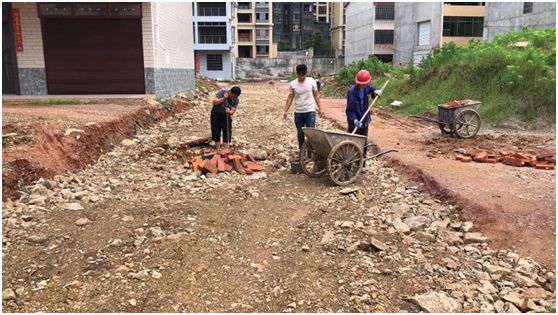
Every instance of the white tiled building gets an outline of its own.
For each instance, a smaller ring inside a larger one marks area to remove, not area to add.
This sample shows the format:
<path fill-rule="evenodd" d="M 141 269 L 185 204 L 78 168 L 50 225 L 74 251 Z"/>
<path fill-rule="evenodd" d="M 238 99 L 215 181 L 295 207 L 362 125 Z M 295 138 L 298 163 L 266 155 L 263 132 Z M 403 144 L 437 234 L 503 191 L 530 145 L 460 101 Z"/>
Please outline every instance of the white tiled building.
<path fill-rule="evenodd" d="M 234 76 L 234 36 L 235 30 L 232 25 L 234 4 L 230 2 L 196 2 L 192 3 L 194 35 L 195 63 L 196 74 L 215 79 L 231 80 Z"/>

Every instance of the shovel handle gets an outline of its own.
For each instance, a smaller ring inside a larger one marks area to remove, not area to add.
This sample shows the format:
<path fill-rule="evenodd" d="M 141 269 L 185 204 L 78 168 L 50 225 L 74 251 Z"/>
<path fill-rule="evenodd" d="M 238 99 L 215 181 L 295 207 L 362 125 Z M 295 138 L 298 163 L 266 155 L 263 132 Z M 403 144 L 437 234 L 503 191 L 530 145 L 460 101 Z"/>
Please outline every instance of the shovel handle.
<path fill-rule="evenodd" d="M 369 113 L 373 106 L 379 98 L 380 97 L 376 95 L 376 96 L 373 101 L 370 105 L 367 110 L 362 117 L 361 116 L 360 122 L 362 122 L 368 113 Z M 381 89 L 383 91 L 389 82 L 391 80 L 387 80 L 384 84 Z M 352 132 L 352 134 L 356 134 L 355 133 L 358 128 L 356 126 Z"/>

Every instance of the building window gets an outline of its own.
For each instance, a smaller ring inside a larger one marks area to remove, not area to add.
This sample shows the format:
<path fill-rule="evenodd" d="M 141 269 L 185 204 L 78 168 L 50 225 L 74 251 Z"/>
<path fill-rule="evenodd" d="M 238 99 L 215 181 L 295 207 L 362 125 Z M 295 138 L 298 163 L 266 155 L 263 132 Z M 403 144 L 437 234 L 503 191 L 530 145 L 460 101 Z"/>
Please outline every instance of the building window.
<path fill-rule="evenodd" d="M 227 33 L 226 22 L 198 22 L 198 40 L 200 44 L 227 44 Z"/>
<path fill-rule="evenodd" d="M 268 56 L 269 54 L 269 46 L 256 46 L 256 55 L 259 56 Z"/>
<path fill-rule="evenodd" d="M 226 3 L 224 2 L 197 2 L 197 15 L 200 16 L 226 16 Z"/>
<path fill-rule="evenodd" d="M 252 56 L 252 46 L 238 46 L 238 51 L 240 59 L 241 58 L 251 58 Z"/>
<path fill-rule="evenodd" d="M 269 21 L 269 13 L 256 13 L 256 23 L 268 23 Z"/>
<path fill-rule="evenodd" d="M 422 22 L 418 23 L 418 45 L 421 46 L 426 45 L 430 45 L 430 21 L 424 21 L 426 22 Z"/>
<path fill-rule="evenodd" d="M 379 20 L 394 20 L 394 4 L 389 4 L 377 3 L 375 6 L 375 11 L 376 19 Z"/>
<path fill-rule="evenodd" d="M 269 40 L 269 29 L 256 29 L 256 40 Z"/>
<path fill-rule="evenodd" d="M 443 30 L 443 36 L 468 37 L 482 37 L 483 31 L 484 17 L 444 17 Z"/>
<path fill-rule="evenodd" d="M 375 36 L 374 41 L 375 44 L 393 44 L 394 38 L 394 30 L 375 30 L 374 35 Z"/>
<path fill-rule="evenodd" d="M 238 37 L 239 41 L 247 42 L 251 42 L 252 40 L 252 35 L 251 30 L 238 30 Z"/>
<path fill-rule="evenodd" d="M 238 9 L 250 9 L 251 5 L 250 7 L 250 2 L 238 2 Z"/>
<path fill-rule="evenodd" d="M 533 9 L 533 2 L 524 2 L 523 9 L 523 14 L 532 13 Z"/>
<path fill-rule="evenodd" d="M 251 23 L 251 14 L 238 14 L 238 22 L 241 23 Z"/>
<path fill-rule="evenodd" d="M 208 54 L 207 57 L 207 70 L 210 71 L 222 71 L 223 69 L 223 65 L 222 54 Z"/>

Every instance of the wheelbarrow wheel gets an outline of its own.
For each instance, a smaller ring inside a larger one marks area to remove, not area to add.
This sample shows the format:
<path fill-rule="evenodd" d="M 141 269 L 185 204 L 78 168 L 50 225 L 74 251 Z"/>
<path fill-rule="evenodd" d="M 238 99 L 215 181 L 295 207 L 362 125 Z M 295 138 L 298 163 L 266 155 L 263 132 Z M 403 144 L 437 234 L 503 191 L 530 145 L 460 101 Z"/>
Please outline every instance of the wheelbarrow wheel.
<path fill-rule="evenodd" d="M 352 183 L 362 171 L 364 160 L 363 149 L 353 142 L 348 140 L 339 143 L 332 148 L 326 162 L 326 166 L 329 177 L 336 185 L 346 185 Z"/>
<path fill-rule="evenodd" d="M 305 141 L 302 146 L 300 150 L 299 157 L 299 161 L 303 172 L 308 176 L 312 178 L 316 178 L 320 177 L 324 175 L 326 171 L 325 164 L 324 160 L 318 156 L 307 141 Z"/>
<path fill-rule="evenodd" d="M 453 126 L 453 131 L 457 137 L 464 139 L 472 138 L 477 134 L 480 129 L 481 125 L 481 121 L 480 116 L 475 110 L 467 109 L 460 112 L 455 116 Z"/>

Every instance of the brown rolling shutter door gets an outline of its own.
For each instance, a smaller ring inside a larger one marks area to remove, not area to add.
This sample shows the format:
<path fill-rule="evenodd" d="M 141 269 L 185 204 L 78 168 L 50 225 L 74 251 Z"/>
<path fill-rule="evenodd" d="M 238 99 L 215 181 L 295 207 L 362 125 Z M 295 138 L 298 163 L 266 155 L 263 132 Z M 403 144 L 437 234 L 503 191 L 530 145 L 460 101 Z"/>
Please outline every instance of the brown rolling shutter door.
<path fill-rule="evenodd" d="M 49 94 L 141 94 L 145 93 L 141 19 L 62 19 L 51 18 L 42 20 L 42 27 L 48 90 Z"/>

